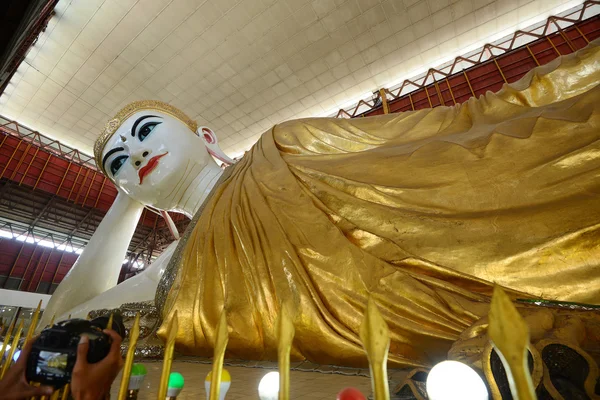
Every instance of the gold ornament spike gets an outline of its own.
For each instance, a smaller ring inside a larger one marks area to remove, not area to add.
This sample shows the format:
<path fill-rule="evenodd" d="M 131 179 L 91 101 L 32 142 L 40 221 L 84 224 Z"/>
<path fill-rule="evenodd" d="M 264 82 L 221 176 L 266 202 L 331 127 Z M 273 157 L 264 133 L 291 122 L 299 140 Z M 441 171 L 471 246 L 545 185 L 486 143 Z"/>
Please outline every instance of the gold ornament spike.
<path fill-rule="evenodd" d="M 528 366 L 529 328 L 507 295 L 499 286 L 495 286 L 490 308 L 488 333 L 491 340 L 498 353 L 506 371 L 513 398 L 517 398 L 521 400 L 533 400 L 537 399 Z"/>
<path fill-rule="evenodd" d="M 23 344 L 23 348 L 27 344 L 32 337 L 35 330 L 37 326 L 38 321 L 42 303 L 42 300 L 40 300 L 37 307 L 35 312 L 34 313 L 29 327 L 26 336 L 25 340 Z"/>
<path fill-rule="evenodd" d="M 10 325 L 9 327 L 6 335 L 3 342 L 0 354 L 0 363 L 5 353 L 7 344 L 10 341 L 15 324 L 16 320 L 13 320 Z"/>
<path fill-rule="evenodd" d="M 129 347 L 127 353 L 121 382 L 118 396 L 118 400 L 125 400 L 127 396 L 132 365 L 134 360 L 135 352 L 136 347 L 139 336 L 140 331 L 139 327 L 140 319 L 140 313 L 138 312 L 135 318 L 134 323 L 130 331 L 129 338 Z"/>
<path fill-rule="evenodd" d="M 169 324 L 167 331 L 167 340 L 165 346 L 163 362 L 163 367 L 161 375 L 158 393 L 158 400 L 165 400 L 167 392 L 170 373 L 176 336 L 178 332 L 178 323 L 177 312 L 176 310 Z"/>
<path fill-rule="evenodd" d="M 112 330 L 113 321 L 114 315 L 112 312 L 109 317 L 109 319 L 107 323 L 106 329 Z"/>
<path fill-rule="evenodd" d="M 60 389 L 59 391 L 58 389 L 54 391 L 50 398 L 50 400 L 59 400 L 60 396 Z"/>
<path fill-rule="evenodd" d="M 228 342 L 228 331 L 226 313 L 225 307 L 223 309 L 219 321 L 216 333 L 214 353 L 213 357 L 212 372 L 210 393 L 209 400 L 219 400 L 221 376 L 222 372 L 225 352 Z"/>
<path fill-rule="evenodd" d="M 70 384 L 66 384 L 63 389 L 61 400 L 67 400 L 69 396 L 70 388 Z"/>
<path fill-rule="evenodd" d="M 360 338 L 367 354 L 370 367 L 371 377 L 371 381 L 375 400 L 390 400 L 387 372 L 387 362 L 390 343 L 389 329 L 373 299 L 369 297 L 366 311 L 363 322 L 360 327 Z"/>
<path fill-rule="evenodd" d="M 54 314 L 51 319 L 50 323 L 49 323 L 48 327 L 52 327 L 54 324 L 55 319 L 56 315 Z"/>
<path fill-rule="evenodd" d="M 277 331 L 277 336 L 279 341 L 278 346 L 279 389 L 279 400 L 289 400 L 290 374 L 290 354 L 294 336 L 295 334 L 295 330 L 292 318 L 290 314 L 290 309 L 289 304 L 285 303 L 281 307 L 280 313 L 276 323 Z"/>
<path fill-rule="evenodd" d="M 20 338 L 22 334 L 24 324 L 24 320 L 21 320 L 14 337 L 12 342 L 8 357 L 7 357 L 5 362 L 0 373 L 0 379 L 2 379 L 10 366 Z"/>

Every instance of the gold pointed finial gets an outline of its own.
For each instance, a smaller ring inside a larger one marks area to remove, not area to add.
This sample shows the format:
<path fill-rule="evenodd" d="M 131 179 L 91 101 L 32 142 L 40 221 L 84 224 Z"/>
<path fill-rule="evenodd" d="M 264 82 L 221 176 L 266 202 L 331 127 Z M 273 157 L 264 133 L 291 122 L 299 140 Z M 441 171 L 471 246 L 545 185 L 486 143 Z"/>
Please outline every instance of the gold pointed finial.
<path fill-rule="evenodd" d="M 50 327 L 54 325 L 54 323 L 56 315 L 53 315 L 50 322 L 48 326 Z"/>
<path fill-rule="evenodd" d="M 120 138 L 122 142 L 126 142 L 126 140 L 127 140 L 125 136 L 121 135 L 120 134 Z"/>
<path fill-rule="evenodd" d="M 4 364 L 3 363 L 2 369 L 0 373 L 0 379 L 2 379 L 10 366 L 13 359 L 14 354 L 17 348 L 19 340 L 22 334 L 24 324 L 24 320 L 21 320 L 16 332 L 13 340 L 11 343 L 9 353 Z"/>
<path fill-rule="evenodd" d="M 209 400 L 219 400 L 221 375 L 222 375 L 224 357 L 226 348 L 228 343 L 228 331 L 226 313 L 225 307 L 223 309 L 219 321 L 216 333 L 212 369 L 211 385 L 210 390 Z"/>
<path fill-rule="evenodd" d="M 8 330 L 5 337 L 1 348 L 0 353 L 3 356 L 5 353 L 7 345 L 11 338 L 12 334 L 15 324 L 16 320 L 13 320 L 9 326 Z M 2 359 L 2 357 L 1 356 L 0 357 L 0 364 Z M 0 366 L 0 370 L 1 372 L 1 368 Z"/>
<path fill-rule="evenodd" d="M 278 357 L 279 379 L 279 400 L 289 400 L 290 372 L 290 354 L 294 336 L 295 334 L 295 330 L 289 304 L 290 303 L 284 302 L 281 307 L 280 313 L 277 319 L 276 325 L 278 341 Z"/>
<path fill-rule="evenodd" d="M 375 400 L 389 400 L 389 390 L 387 374 L 387 361 L 390 342 L 389 329 L 372 297 L 369 297 L 366 312 L 359 333 L 363 346 L 367 354 L 370 367 L 371 377 L 371 381 Z"/>
<path fill-rule="evenodd" d="M 127 396 L 132 366 L 134 361 L 135 351 L 140 331 L 139 327 L 140 319 L 140 315 L 139 311 L 136 315 L 134 322 L 129 334 L 129 345 L 126 357 L 119 391 L 118 396 L 118 400 L 125 400 Z"/>
<path fill-rule="evenodd" d="M 66 384 L 63 388 L 62 393 L 61 400 L 66 400 L 69 398 L 70 388 L 70 384 Z"/>
<path fill-rule="evenodd" d="M 529 328 L 507 295 L 499 286 L 495 286 L 490 308 L 488 334 L 505 368 L 513 398 L 517 398 L 521 400 L 535 400 L 536 396 L 528 366 Z"/>
<path fill-rule="evenodd" d="M 40 312 L 42 303 L 42 300 L 40 300 L 36 309 L 34 313 L 30 324 L 27 332 L 25 340 L 23 344 L 23 347 L 27 344 L 32 337 L 38 322 Z"/>
<path fill-rule="evenodd" d="M 115 314 L 111 313 L 108 320 L 106 327 L 106 329 L 111 330 L 112 330 L 113 321 L 114 317 L 114 315 Z"/>
<path fill-rule="evenodd" d="M 161 375 L 158 393 L 158 400 L 165 400 L 167 392 L 169 379 L 173 356 L 175 341 L 178 331 L 178 322 L 177 311 L 176 309 L 167 329 L 167 340 L 165 345 L 163 363 L 163 367 Z"/>

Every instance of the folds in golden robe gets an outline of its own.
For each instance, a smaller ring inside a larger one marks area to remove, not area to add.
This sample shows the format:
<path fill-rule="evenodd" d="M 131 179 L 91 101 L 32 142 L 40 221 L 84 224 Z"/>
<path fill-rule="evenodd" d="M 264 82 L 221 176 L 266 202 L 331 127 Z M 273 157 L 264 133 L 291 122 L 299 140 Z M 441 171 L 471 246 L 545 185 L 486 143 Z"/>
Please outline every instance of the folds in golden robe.
<path fill-rule="evenodd" d="M 177 274 L 164 306 L 161 333 L 176 309 L 179 317 L 178 350 L 190 354 L 210 356 L 221 309 L 226 307 L 230 332 L 227 357 L 247 359 L 277 359 L 276 319 L 282 302 L 294 304 L 296 333 L 291 357 L 324 364 L 363 365 L 367 362 L 357 335 L 369 294 L 374 298 L 391 331 L 390 364 L 396 366 L 428 366 L 444 358 L 459 334 L 487 312 L 494 282 L 507 287 L 514 297 L 600 303 L 600 53 L 597 44 L 529 72 L 520 81 L 461 105 L 359 119 L 305 119 L 283 123 L 268 131 L 234 168 L 205 205 L 174 266 Z"/>

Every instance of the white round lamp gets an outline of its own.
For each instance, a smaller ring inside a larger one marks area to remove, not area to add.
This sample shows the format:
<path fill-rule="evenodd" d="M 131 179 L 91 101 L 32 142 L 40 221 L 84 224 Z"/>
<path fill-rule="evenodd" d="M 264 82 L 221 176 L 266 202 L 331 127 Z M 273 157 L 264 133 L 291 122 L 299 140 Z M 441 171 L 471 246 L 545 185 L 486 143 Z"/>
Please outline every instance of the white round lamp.
<path fill-rule="evenodd" d="M 443 361 L 432 368 L 428 375 L 426 383 L 426 389 L 430 400 L 488 400 L 488 391 L 481 377 L 470 367 L 462 363 L 455 361 Z"/>
<path fill-rule="evenodd" d="M 269 372 L 260 381 L 258 389 L 259 395 L 260 400 L 278 400 L 279 384 L 279 372 Z"/>

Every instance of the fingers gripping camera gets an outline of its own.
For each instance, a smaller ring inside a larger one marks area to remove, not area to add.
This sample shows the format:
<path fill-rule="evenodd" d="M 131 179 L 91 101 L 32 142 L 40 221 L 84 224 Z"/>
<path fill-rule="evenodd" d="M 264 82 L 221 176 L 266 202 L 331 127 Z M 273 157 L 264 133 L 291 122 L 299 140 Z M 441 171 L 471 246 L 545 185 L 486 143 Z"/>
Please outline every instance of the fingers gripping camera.
<path fill-rule="evenodd" d="M 51 386 L 59 387 L 71 381 L 72 372 L 76 362 L 78 345 L 82 335 L 88 336 L 89 342 L 89 349 L 87 355 L 87 363 L 95 363 L 103 359 L 109 352 L 113 339 L 102 330 L 107 328 L 108 317 L 100 317 L 93 320 L 73 319 L 60 322 L 42 331 L 39 337 L 34 343 L 27 363 L 26 376 L 28 381 L 32 381 Z M 114 315 L 112 329 L 116 331 L 121 337 L 125 337 L 125 329 L 120 315 Z"/>

